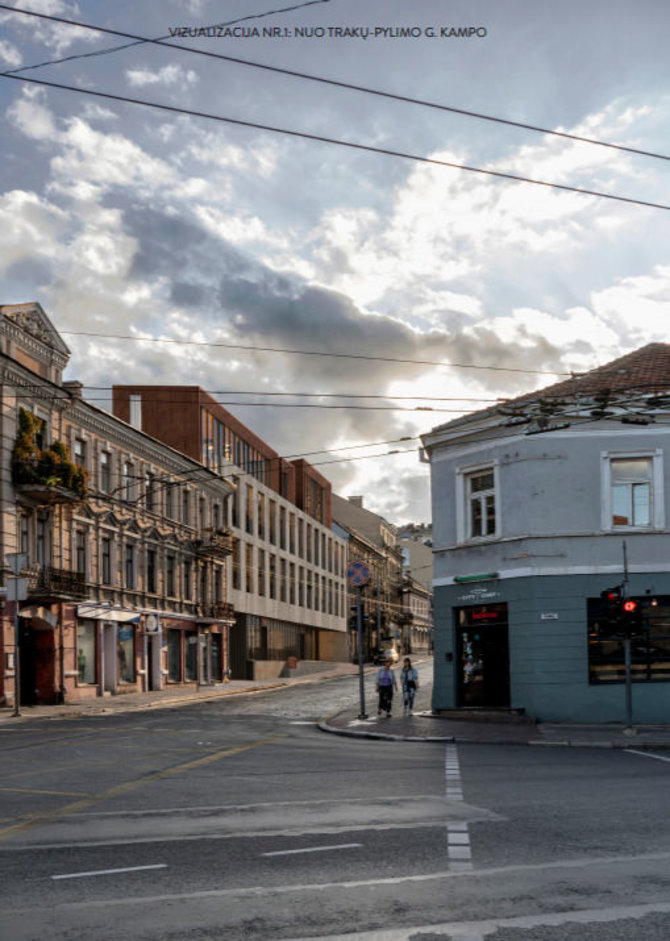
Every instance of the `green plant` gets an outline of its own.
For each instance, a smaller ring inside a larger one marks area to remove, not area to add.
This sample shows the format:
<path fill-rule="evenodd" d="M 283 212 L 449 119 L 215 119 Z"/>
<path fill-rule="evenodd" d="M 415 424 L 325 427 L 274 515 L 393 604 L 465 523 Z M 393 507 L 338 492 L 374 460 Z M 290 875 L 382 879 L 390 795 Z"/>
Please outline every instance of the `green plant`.
<path fill-rule="evenodd" d="M 63 442 L 55 441 L 49 448 L 39 449 L 37 442 L 37 436 L 43 429 L 44 422 L 26 410 L 19 409 L 17 437 L 12 452 L 12 479 L 15 484 L 33 483 L 48 486 L 59 486 L 72 491 L 82 498 L 87 494 L 87 472 L 72 462 L 67 446 Z"/>

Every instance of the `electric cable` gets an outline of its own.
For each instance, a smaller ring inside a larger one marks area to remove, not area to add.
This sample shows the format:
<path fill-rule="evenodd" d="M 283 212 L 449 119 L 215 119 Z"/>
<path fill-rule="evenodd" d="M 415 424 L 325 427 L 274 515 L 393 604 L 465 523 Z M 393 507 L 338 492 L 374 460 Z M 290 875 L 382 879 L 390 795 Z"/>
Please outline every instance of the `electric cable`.
<path fill-rule="evenodd" d="M 172 39 L 172 34 L 153 39 L 37 12 L 19 9 L 0 3 L 0 8 L 97 32 L 136 40 L 132 43 L 91 52 L 73 55 L 3 72 L 0 75 L 11 75 L 47 66 L 59 64 L 78 59 L 104 55 L 142 44 L 153 44 L 191 54 L 228 62 L 266 71 L 401 102 L 433 109 L 579 142 L 662 160 L 670 160 L 670 156 L 522 122 L 403 95 L 298 71 L 204 50 L 196 49 L 164 40 Z M 288 12 L 311 4 L 307 3 L 256 16 L 266 16 L 282 12 Z M 220 26 L 228 26 L 256 17 L 250 16 L 231 21 Z M 329 1 L 325 0 L 311 0 L 311 3 Z"/>
<path fill-rule="evenodd" d="M 160 103 L 61 83 L 0 72 L 0 77 L 37 86 L 72 92 L 104 100 L 136 105 L 164 112 L 203 119 L 319 143 L 323 143 L 358 151 L 407 160 L 426 165 L 455 169 L 504 180 L 532 185 L 640 206 L 647 208 L 670 210 L 670 205 L 542 180 L 502 171 L 498 171 L 429 157 L 398 150 L 359 143 L 277 126 L 264 124 Z"/>

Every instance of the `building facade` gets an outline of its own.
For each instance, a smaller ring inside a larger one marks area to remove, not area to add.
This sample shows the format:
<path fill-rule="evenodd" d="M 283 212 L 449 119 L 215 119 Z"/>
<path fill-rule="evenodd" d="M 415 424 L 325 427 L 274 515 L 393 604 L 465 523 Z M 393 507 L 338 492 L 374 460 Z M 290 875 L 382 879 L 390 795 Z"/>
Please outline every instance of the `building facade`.
<path fill-rule="evenodd" d="M 229 671 L 229 630 L 235 619 L 227 595 L 227 571 L 233 536 L 223 529 L 235 485 L 195 461 L 82 398 L 80 384 L 61 380 L 70 352 L 38 303 L 0 306 L 0 390 L 2 430 L 0 519 L 5 603 L 2 618 L 2 699 L 14 703 L 17 689 L 22 703 L 47 704 L 118 693 L 157 690 L 169 684 L 198 684 L 222 681 Z"/>
<path fill-rule="evenodd" d="M 402 554 L 397 542 L 397 532 L 395 526 L 380 516 L 364 508 L 362 496 L 354 496 L 347 499 L 332 494 L 333 518 L 339 531 L 346 534 L 348 561 L 365 561 L 370 571 L 370 581 L 362 593 L 362 600 L 364 623 L 364 651 L 366 659 L 375 660 L 380 651 L 392 648 L 402 651 L 402 631 L 405 623 L 402 596 Z M 350 616 L 350 653 L 354 660 L 357 656 L 357 633 L 354 619 Z M 348 604 L 351 616 L 356 611 L 356 590 L 349 587 Z"/>
<path fill-rule="evenodd" d="M 601 595 L 613 586 L 638 602 L 642 617 L 632 642 L 633 721 L 664 722 L 669 720 L 670 644 L 670 423 L 670 345 L 652 344 L 596 370 L 436 428 L 422 439 L 432 469 L 435 620 L 435 667 L 434 708 L 500 707 L 522 709 L 544 720 L 625 721 L 625 645 Z"/>
<path fill-rule="evenodd" d="M 287 663 L 323 662 L 348 660 L 346 606 L 346 542 L 332 530 L 330 482 L 304 460 L 287 461 L 199 387 L 114 386 L 114 414 L 190 456 L 235 485 L 235 495 L 227 507 L 224 523 L 232 535 L 233 550 L 228 574 L 227 595 L 235 611 L 235 628 L 231 636 L 231 667 L 235 678 L 267 678 L 287 672 Z"/>

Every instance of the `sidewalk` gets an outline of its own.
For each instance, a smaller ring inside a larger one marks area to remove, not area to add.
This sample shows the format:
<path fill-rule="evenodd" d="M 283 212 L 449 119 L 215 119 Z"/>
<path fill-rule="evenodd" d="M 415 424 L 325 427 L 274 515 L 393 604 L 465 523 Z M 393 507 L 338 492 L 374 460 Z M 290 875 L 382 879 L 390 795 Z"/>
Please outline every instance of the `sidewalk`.
<path fill-rule="evenodd" d="M 402 716 L 402 699 L 396 694 L 392 718 L 376 717 L 376 697 L 368 692 L 366 704 L 368 719 L 358 719 L 359 707 L 353 707 L 323 720 L 317 726 L 324 732 L 358 738 L 394 741 L 521 745 L 544 747 L 629 748 L 644 750 L 670 750 L 670 725 L 639 725 L 628 731 L 622 724 L 598 724 L 538 723 L 528 717 L 498 712 L 467 713 L 454 711 L 443 715 L 433 715 L 430 709 L 431 687 L 426 683 L 418 690 L 414 716 Z M 206 702 L 234 696 L 246 695 L 357 674 L 357 667 L 343 664 L 338 668 L 308 675 L 259 681 L 235 680 L 213 686 L 168 688 L 157 692 L 124 694 L 55 706 L 22 706 L 20 716 L 14 717 L 11 708 L 0 708 L 0 726 L 8 728 L 37 719 L 58 719 L 174 708 L 180 705 Z M 366 675 L 374 672 L 377 667 L 366 667 Z"/>
<path fill-rule="evenodd" d="M 537 722 L 529 717 L 495 711 L 470 713 L 454 711 L 447 714 L 435 715 L 430 710 L 431 687 L 424 685 L 417 693 L 414 716 L 402 715 L 402 698 L 396 694 L 392 718 L 378 717 L 376 697 L 366 701 L 367 720 L 358 718 L 359 709 L 345 710 L 319 723 L 320 730 L 334 734 L 363 738 L 413 742 L 420 741 L 471 744 L 522 745 L 545 747 L 629 748 L 644 750 L 670 750 L 670 725 L 636 726 L 627 730 L 623 724 L 578 724 Z"/>

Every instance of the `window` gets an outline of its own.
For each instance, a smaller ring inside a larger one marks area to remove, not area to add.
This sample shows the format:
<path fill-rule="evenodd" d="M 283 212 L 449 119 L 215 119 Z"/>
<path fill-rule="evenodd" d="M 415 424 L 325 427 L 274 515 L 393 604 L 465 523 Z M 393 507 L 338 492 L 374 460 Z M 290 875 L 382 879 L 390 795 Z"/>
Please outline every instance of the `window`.
<path fill-rule="evenodd" d="M 75 571 L 79 574 L 86 575 L 86 533 L 82 530 L 77 530 L 75 534 Z"/>
<path fill-rule="evenodd" d="M 128 589 L 136 589 L 135 566 L 136 548 L 133 543 L 127 543 L 125 547 L 124 567 L 125 583 L 125 587 Z"/>
<path fill-rule="evenodd" d="M 108 585 L 112 584 L 111 546 L 112 546 L 112 541 L 110 537 L 103 537 L 101 540 L 101 581 L 103 585 Z"/>
<path fill-rule="evenodd" d="M 241 554 L 241 548 L 242 544 L 238 538 L 233 538 L 233 551 L 231 556 L 232 576 L 232 588 L 238 591 L 241 587 L 241 571 L 243 562 Z"/>
<path fill-rule="evenodd" d="M 175 588 L 175 556 L 169 553 L 166 557 L 166 568 L 165 570 L 166 586 L 165 590 L 168 597 L 175 597 L 176 593 Z"/>
<path fill-rule="evenodd" d="M 100 453 L 100 464 L 99 468 L 100 476 L 99 484 L 101 492 L 108 493 L 111 491 L 111 454 L 105 450 Z"/>
<path fill-rule="evenodd" d="M 75 438 L 74 443 L 74 461 L 79 467 L 84 468 L 86 467 L 86 441 L 80 438 Z"/>
<path fill-rule="evenodd" d="M 615 459 L 610 462 L 611 484 L 611 496 L 612 526 L 649 526 L 651 521 L 651 489 L 652 461 L 648 458 L 633 458 L 631 459 Z"/>
<path fill-rule="evenodd" d="M 95 622 L 91 621 L 80 621 L 77 626 L 77 654 L 78 684 L 94 684 L 96 679 L 96 640 L 95 635 L 96 631 Z"/>
<path fill-rule="evenodd" d="M 258 549 L 258 567 L 257 571 L 258 579 L 257 592 L 259 596 L 265 596 L 265 550 Z"/>
<path fill-rule="evenodd" d="M 265 495 L 263 492 L 259 492 L 257 502 L 258 528 L 258 537 L 265 540 Z"/>
<path fill-rule="evenodd" d="M 183 564 L 183 596 L 185 600 L 191 600 L 192 594 L 192 565 L 190 560 L 185 560 Z"/>
<path fill-rule="evenodd" d="M 186 525 L 190 525 L 190 496 L 189 491 L 186 489 L 182 491 L 182 522 Z"/>
<path fill-rule="evenodd" d="M 245 587 L 247 592 L 253 592 L 254 587 L 253 580 L 253 573 L 254 569 L 253 564 L 253 546 L 247 543 L 245 546 Z"/>
<path fill-rule="evenodd" d="M 157 589 L 157 581 L 156 576 L 157 570 L 156 566 L 157 558 L 157 554 L 155 549 L 148 549 L 146 556 L 146 591 L 150 593 L 155 593 Z"/>
<path fill-rule="evenodd" d="M 457 538 L 461 541 L 467 539 L 479 539 L 495 536 L 500 533 L 499 506 L 496 496 L 498 489 L 498 467 L 489 465 L 481 467 L 458 471 L 456 479 L 457 485 Z"/>
<path fill-rule="evenodd" d="M 642 612 L 642 633 L 631 638 L 631 676 L 634 683 L 661 681 L 670 682 L 670 596 L 643 596 L 636 599 Z M 623 638 L 609 635 L 604 604 L 601 598 L 591 598 L 587 600 L 588 628 L 589 684 L 624 683 L 626 674 Z"/>
<path fill-rule="evenodd" d="M 253 489 L 251 485 L 246 485 L 246 531 L 251 534 L 253 533 Z"/>
<path fill-rule="evenodd" d="M 155 476 L 152 472 L 146 472 L 144 481 L 145 499 L 145 505 L 147 510 L 153 512 L 156 508 L 156 499 Z"/>
<path fill-rule="evenodd" d="M 276 543 L 276 518 L 277 508 L 276 501 L 270 499 L 269 504 L 269 540 L 274 546 Z"/>
<path fill-rule="evenodd" d="M 133 464 L 129 461 L 125 461 L 123 465 L 123 477 L 122 481 L 123 493 L 123 498 L 129 502 L 134 500 L 134 487 L 133 483 L 134 477 Z"/>

